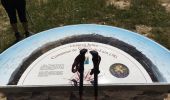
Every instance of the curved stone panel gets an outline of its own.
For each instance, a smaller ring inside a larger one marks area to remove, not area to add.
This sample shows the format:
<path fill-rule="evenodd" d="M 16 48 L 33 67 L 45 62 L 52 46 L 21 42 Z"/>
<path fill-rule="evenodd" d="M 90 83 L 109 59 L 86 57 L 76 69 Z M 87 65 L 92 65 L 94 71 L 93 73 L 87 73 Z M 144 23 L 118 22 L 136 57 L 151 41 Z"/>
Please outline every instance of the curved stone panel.
<path fill-rule="evenodd" d="M 84 79 L 84 84 L 92 84 L 93 78 L 89 73 L 93 66 L 92 62 L 92 58 L 89 51 L 96 50 L 101 57 L 100 71 L 99 78 L 99 84 L 127 83 L 144 83 L 161 82 L 170 83 L 170 63 L 168 62 L 170 58 L 170 53 L 167 49 L 155 42 L 145 37 L 133 32 L 126 30 L 110 26 L 90 24 L 81 24 L 79 25 L 73 25 L 56 28 L 41 32 L 37 34 L 25 39 L 14 45 L 5 51 L 0 55 L 0 85 L 9 85 L 7 84 L 23 85 L 74 85 L 74 81 L 79 82 L 79 77 L 78 73 L 72 73 L 71 70 L 72 62 L 73 64 L 75 58 L 79 53 L 80 49 L 86 48 L 88 51 L 86 54 L 85 68 Z"/>

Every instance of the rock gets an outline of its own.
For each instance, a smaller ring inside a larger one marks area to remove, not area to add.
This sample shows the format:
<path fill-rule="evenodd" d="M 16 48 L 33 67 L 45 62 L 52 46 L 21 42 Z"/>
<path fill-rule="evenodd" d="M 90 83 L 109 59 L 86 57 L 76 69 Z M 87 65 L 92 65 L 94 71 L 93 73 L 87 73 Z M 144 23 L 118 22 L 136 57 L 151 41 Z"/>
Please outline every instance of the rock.
<path fill-rule="evenodd" d="M 170 3 L 163 3 L 161 4 L 164 8 L 165 6 L 166 11 L 169 12 L 170 12 Z"/>
<path fill-rule="evenodd" d="M 7 100 L 4 94 L 0 92 L 0 100 Z"/>
<path fill-rule="evenodd" d="M 136 28 L 136 32 L 141 34 L 150 38 L 154 38 L 154 36 L 151 31 L 152 31 L 152 27 L 151 27 L 144 25 L 136 25 L 135 28 Z"/>
<path fill-rule="evenodd" d="M 163 99 L 166 100 L 170 100 L 170 94 L 167 94 L 165 98 Z"/>
<path fill-rule="evenodd" d="M 152 29 L 153 28 L 145 25 L 136 25 L 135 27 L 137 32 L 143 34 L 147 34 L 151 32 Z"/>
<path fill-rule="evenodd" d="M 170 13 L 170 0 L 158 0 L 163 7 L 165 7 L 166 11 Z"/>
<path fill-rule="evenodd" d="M 106 1 L 107 3 L 106 2 L 107 6 L 112 5 L 116 7 L 117 9 L 121 9 L 124 10 L 129 9 L 131 4 L 131 0 L 108 0 Z"/>

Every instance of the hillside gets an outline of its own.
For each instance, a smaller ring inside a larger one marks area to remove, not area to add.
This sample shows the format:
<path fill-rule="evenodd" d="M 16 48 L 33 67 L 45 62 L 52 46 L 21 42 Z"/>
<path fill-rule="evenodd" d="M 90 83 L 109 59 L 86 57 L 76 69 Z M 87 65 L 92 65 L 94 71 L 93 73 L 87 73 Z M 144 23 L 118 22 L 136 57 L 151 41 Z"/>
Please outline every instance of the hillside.
<path fill-rule="evenodd" d="M 56 27 L 74 24 L 78 24 L 91 23 L 109 25 L 124 28 L 144 35 L 158 42 L 170 50 L 170 1 L 168 0 L 37 0 L 31 1 L 33 0 L 27 0 L 27 9 L 28 18 L 30 29 L 33 33 L 37 33 L 41 31 Z M 14 35 L 9 24 L 7 15 L 2 7 L 0 3 L 0 52 L 2 52 L 14 43 L 15 39 Z M 22 30 L 21 25 L 19 25 L 21 32 Z"/>

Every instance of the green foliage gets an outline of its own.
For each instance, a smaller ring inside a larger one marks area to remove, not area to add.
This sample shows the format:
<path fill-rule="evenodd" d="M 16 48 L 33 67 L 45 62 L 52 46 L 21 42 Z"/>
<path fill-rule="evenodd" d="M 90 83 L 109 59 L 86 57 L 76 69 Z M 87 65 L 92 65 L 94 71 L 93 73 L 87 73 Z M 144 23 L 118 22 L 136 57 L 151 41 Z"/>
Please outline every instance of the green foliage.
<path fill-rule="evenodd" d="M 170 31 L 168 27 L 164 28 L 163 29 L 161 28 L 154 28 L 152 33 L 156 34 L 155 35 L 154 40 L 155 40 L 169 49 L 170 49 L 170 34 L 167 33 L 170 33 Z"/>
<path fill-rule="evenodd" d="M 170 26 L 170 14 L 167 13 L 163 7 L 159 4 L 157 0 L 132 0 L 132 5 L 129 10 L 121 11 L 117 11 L 116 15 L 117 15 L 116 19 L 119 21 L 125 22 L 121 24 L 127 25 L 125 26 L 129 29 L 134 28 L 134 26 L 139 24 L 155 27 L 163 27 Z"/>
<path fill-rule="evenodd" d="M 28 3 L 28 11 L 31 13 L 33 21 L 36 27 L 34 27 L 35 32 L 36 32 L 59 26 L 64 25 L 74 24 L 89 23 L 88 21 L 97 18 L 103 14 L 102 9 L 104 8 L 105 4 L 106 3 L 102 0 L 49 0 L 45 3 L 40 5 L 37 4 L 33 1 Z"/>

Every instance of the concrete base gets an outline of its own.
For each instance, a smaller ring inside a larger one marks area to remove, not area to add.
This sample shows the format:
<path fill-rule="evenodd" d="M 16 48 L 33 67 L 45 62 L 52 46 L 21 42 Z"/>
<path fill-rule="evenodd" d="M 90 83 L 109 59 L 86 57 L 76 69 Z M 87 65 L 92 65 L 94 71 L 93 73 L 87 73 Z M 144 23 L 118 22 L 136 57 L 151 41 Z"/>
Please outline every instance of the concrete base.
<path fill-rule="evenodd" d="M 46 92 L 36 92 L 18 93 L 10 93 L 6 94 L 7 98 L 7 100 L 79 100 L 79 95 L 78 91 L 59 91 L 48 91 Z M 98 100 L 164 100 L 165 96 L 166 98 L 166 93 L 150 92 L 146 93 L 141 91 L 99 91 L 99 93 Z M 84 93 L 83 100 L 94 100 L 93 91 L 84 91 Z M 167 98 L 166 100 L 168 100 Z"/>

